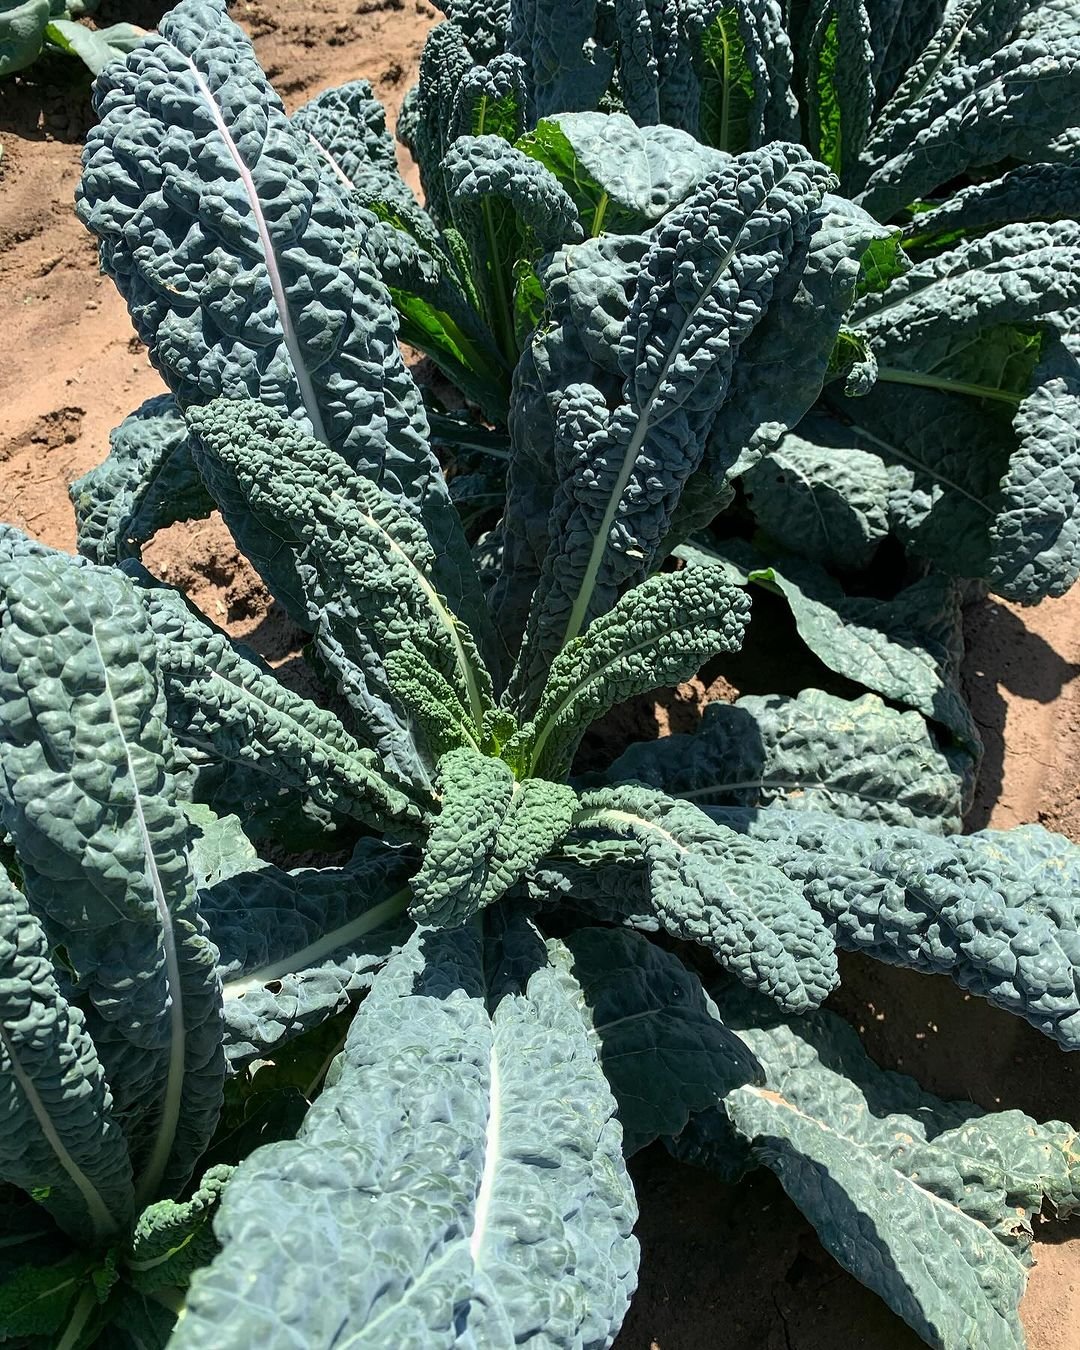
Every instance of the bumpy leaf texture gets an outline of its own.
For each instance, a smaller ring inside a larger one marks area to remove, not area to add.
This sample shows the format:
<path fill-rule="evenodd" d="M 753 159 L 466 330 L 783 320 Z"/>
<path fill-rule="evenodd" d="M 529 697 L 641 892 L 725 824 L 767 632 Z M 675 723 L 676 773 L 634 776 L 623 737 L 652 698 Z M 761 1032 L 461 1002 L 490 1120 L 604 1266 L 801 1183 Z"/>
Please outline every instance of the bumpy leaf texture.
<path fill-rule="evenodd" d="M 929 973 L 947 974 L 964 989 L 1024 1019 L 1068 1050 L 1080 1049 L 1080 852 L 1066 839 L 1034 825 L 941 840 L 919 830 L 848 821 L 815 812 L 802 813 L 773 807 L 757 811 L 710 807 L 710 815 L 768 845 L 773 863 L 803 887 L 804 895 L 826 919 L 839 947 Z"/>
<path fill-rule="evenodd" d="M 291 124 L 306 137 L 327 170 L 346 193 L 359 192 L 365 199 L 371 197 L 393 201 L 407 208 L 416 206 L 415 198 L 400 176 L 393 141 L 386 127 L 385 112 L 367 80 L 358 80 L 322 92 L 292 115 Z"/>
<path fill-rule="evenodd" d="M 609 1343 L 624 1314 L 635 1279 L 637 1248 L 630 1232 L 637 1212 L 622 1156 L 614 1103 L 566 978 L 547 964 L 542 943 L 518 981 L 486 981 L 481 939 L 469 926 L 454 932 L 419 934 L 387 967 L 360 1009 L 327 1086 L 309 1113 L 298 1140 L 257 1150 L 237 1171 L 214 1225 L 224 1251 L 193 1283 L 174 1343 L 179 1347 L 239 1348 L 255 1338 L 270 1348 L 294 1343 L 294 1320 L 302 1306 L 308 1340 L 358 1337 L 389 1346 L 413 1342 L 430 1348 L 521 1344 L 599 1350 Z"/>
<path fill-rule="evenodd" d="M 740 349 L 764 315 L 791 255 L 808 233 L 830 176 L 797 146 L 776 146 L 767 151 L 750 152 L 706 177 L 689 199 L 663 219 L 650 235 L 615 347 L 621 388 L 613 410 L 595 384 L 565 385 L 555 415 L 555 452 L 561 479 L 549 525 L 550 542 L 511 693 L 519 706 L 533 704 L 541 679 L 557 652 L 614 603 L 621 588 L 645 576 L 660 551 L 686 481 L 700 465 L 705 439 L 727 395 Z"/>
<path fill-rule="evenodd" d="M 878 385 L 863 399 L 828 396 L 847 424 L 828 438 L 879 456 L 890 467 L 888 507 L 892 526 L 907 545 L 955 574 L 986 578 L 997 593 L 1026 603 L 1068 589 L 1080 571 L 1080 339 L 1076 338 L 1080 288 L 1080 229 L 1074 221 L 1009 225 L 926 260 L 891 282 L 883 293 L 865 296 L 853 315 L 878 365 Z"/>
<path fill-rule="evenodd" d="M 442 553 L 441 584 L 453 598 L 468 572 L 466 550 L 438 466 L 426 443 L 423 406 L 397 346 L 392 304 L 370 261 L 354 242 L 356 220 L 337 184 L 320 173 L 320 158 L 306 135 L 292 125 L 260 69 L 246 35 L 225 16 L 223 0 L 183 0 L 125 63 L 113 63 L 94 87 L 100 123 L 89 132 L 76 204 L 80 216 L 101 242 L 102 265 L 120 288 L 152 359 L 184 407 L 218 398 L 257 398 L 298 422 L 423 519 Z"/>
<path fill-rule="evenodd" d="M 129 1143 L 138 1181 L 138 1202 L 183 1185 L 214 1129 L 222 1093 L 221 1004 L 213 948 L 206 938 L 186 857 L 187 821 L 177 804 L 169 768 L 172 752 L 152 638 L 138 593 L 127 578 L 48 550 L 0 563 L 0 705 L 0 815 L 16 846 L 28 900 L 54 942 L 62 944 L 86 1002 L 87 1025 L 111 1088 L 114 1113 Z"/>
<path fill-rule="evenodd" d="M 404 944 L 413 928 L 404 912 L 409 898 L 408 878 L 415 865 L 414 854 L 365 838 L 346 867 L 286 871 L 257 862 L 202 889 L 199 902 L 220 955 L 219 971 L 224 985 L 225 1050 L 232 1073 L 254 1059 L 270 1057 L 296 1036 L 315 1027 L 353 1004 L 388 956 Z"/>
<path fill-rule="evenodd" d="M 252 766 L 283 787 L 300 791 L 328 810 L 352 815 L 379 828 L 417 828 L 431 802 L 420 793 L 410 793 L 385 773 L 375 751 L 360 746 L 336 716 L 285 687 L 252 653 L 230 639 L 189 606 L 180 593 L 156 584 L 144 573 L 144 601 L 153 632 L 171 728 L 180 743 L 198 748 L 216 759 Z"/>
<path fill-rule="evenodd" d="M 411 916 L 421 924 L 451 928 L 466 922 L 482 908 L 495 902 L 531 867 L 538 863 L 569 830 L 577 797 L 571 787 L 537 778 L 516 781 L 508 764 L 463 747 L 449 752 L 440 759 L 437 788 L 442 804 L 427 839 L 421 868 L 412 882 Z"/>
<path fill-rule="evenodd" d="M 199 438 L 198 461 L 239 543 L 292 616 L 316 633 L 316 645 L 392 769 L 407 781 L 425 786 L 428 772 L 406 719 L 390 696 L 384 664 L 386 655 L 406 642 L 412 643 L 454 688 L 466 718 L 477 728 L 490 701 L 490 680 L 467 625 L 438 590 L 439 550 L 420 522 L 372 481 L 354 471 L 343 458 L 261 404 L 220 400 L 190 414 Z M 472 569 L 472 588 L 482 617 L 478 583 Z"/>
<path fill-rule="evenodd" d="M 762 1080 L 760 1067 L 743 1042 L 726 1027 L 697 977 L 676 957 L 629 929 L 578 928 L 561 942 L 548 942 L 552 964 L 570 974 L 565 986 L 591 1031 L 604 1074 L 617 1100 L 627 1156 L 661 1136 L 677 1135 L 686 1125 L 691 1113 L 713 1107 L 734 1087 Z"/>
<path fill-rule="evenodd" d="M 622 897 L 617 888 L 607 890 L 602 868 L 595 878 L 596 894 L 574 896 L 606 918 L 621 918 L 637 926 L 654 927 L 658 924 L 675 937 L 703 944 L 732 975 L 794 1012 L 819 1005 L 837 982 L 834 948 L 816 915 L 760 849 L 747 848 L 731 830 L 716 827 L 701 810 L 645 786 L 625 784 L 582 793 L 582 809 L 575 819 L 576 830 L 621 838 L 635 844 L 644 863 L 645 890 Z"/>
<path fill-rule="evenodd" d="M 620 702 L 642 693 L 689 679 L 713 656 L 740 649 L 749 611 L 749 597 L 726 581 L 721 569 L 706 567 L 650 577 L 621 598 L 609 613 L 596 619 L 584 635 L 568 644 L 554 660 L 534 718 L 522 731 L 528 743 L 532 771 L 550 779 L 568 774 L 577 747 L 588 726 Z"/>
<path fill-rule="evenodd" d="M 699 730 L 630 746 L 604 774 L 611 783 L 636 780 L 701 805 L 764 805 L 779 801 L 796 810 L 825 810 L 855 819 L 921 827 L 941 833 L 959 831 L 962 819 L 962 784 L 944 754 L 937 748 L 920 713 L 893 709 L 872 693 L 849 701 L 813 688 L 797 695 L 745 696 L 733 704 L 716 702 L 707 706 Z"/>

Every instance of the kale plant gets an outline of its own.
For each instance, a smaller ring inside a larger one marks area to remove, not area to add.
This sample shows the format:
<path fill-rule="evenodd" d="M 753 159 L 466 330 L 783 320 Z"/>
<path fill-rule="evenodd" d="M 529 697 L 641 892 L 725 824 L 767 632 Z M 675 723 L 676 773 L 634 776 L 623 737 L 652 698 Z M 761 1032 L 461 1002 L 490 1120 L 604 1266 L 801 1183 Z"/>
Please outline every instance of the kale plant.
<path fill-rule="evenodd" d="M 504 218 L 531 230 L 510 346 L 506 428 L 512 471 L 495 533 L 470 541 L 435 453 L 424 404 L 399 352 L 385 219 L 352 190 L 372 156 L 361 137 L 353 164 L 303 114 L 290 120 L 219 0 L 185 0 L 142 47 L 100 77 L 78 205 L 170 391 L 126 419 L 105 464 L 74 486 L 81 559 L 0 534 L 0 794 L 7 874 L 1 1049 L 11 1105 L 1 1153 L 7 1235 L 44 1242 L 41 1258 L 0 1267 L 0 1327 L 32 1344 L 287 1345 L 610 1346 L 636 1284 L 635 1202 L 624 1159 L 654 1139 L 733 1178 L 754 1164 L 772 1167 L 836 1256 L 936 1347 L 1022 1346 L 1018 1313 L 1036 1214 L 1076 1208 L 1075 1134 L 1069 1125 L 942 1101 L 868 1062 L 851 1030 L 818 1008 L 836 984 L 838 946 L 943 975 L 1080 1049 L 1079 850 L 1037 827 L 954 838 L 963 765 L 931 739 L 927 718 L 962 720 L 950 628 L 906 669 L 852 617 L 852 632 L 882 692 L 753 697 L 710 709 L 700 736 L 632 746 L 606 770 L 575 764 L 588 725 L 626 698 L 682 680 L 741 647 L 752 602 L 745 579 L 687 540 L 711 520 L 737 457 L 766 450 L 818 400 L 881 224 L 840 196 L 833 171 L 792 140 L 716 155 L 680 132 L 647 137 L 662 207 L 624 232 L 560 237 L 543 191 Z M 165 524 L 215 508 L 298 628 L 322 696 L 305 698 L 140 565 L 139 547 Z M 507 141 L 482 135 L 446 153 L 487 185 L 506 181 Z M 334 864 L 284 870 L 255 852 L 266 836 Z M 499 191 L 476 187 L 478 239 L 496 219 Z M 827 629 L 829 607 L 803 586 L 806 628 Z"/>
<path fill-rule="evenodd" d="M 864 569 L 895 540 L 910 557 L 1024 603 L 1066 591 L 1080 572 L 1076 307 L 1080 298 L 1080 26 L 1074 6 L 1025 0 L 818 1 L 780 6 L 775 0 L 612 0 L 574 5 L 524 0 L 498 5 L 446 0 L 447 21 L 431 33 L 399 130 L 419 162 L 429 215 L 420 229 L 416 207 L 397 209 L 402 191 L 384 152 L 348 170 L 364 203 L 395 231 L 374 252 L 402 310 L 404 330 L 473 398 L 459 358 L 438 327 L 435 312 L 459 315 L 470 281 L 454 260 L 503 279 L 499 302 L 481 287 L 481 313 L 530 310 L 539 295 L 535 263 L 551 239 L 634 234 L 669 208 L 702 165 L 776 141 L 799 141 L 838 175 L 840 191 L 890 231 L 872 242 L 822 397 L 797 427 L 778 397 L 767 429 L 721 425 L 707 451 L 717 510 L 736 486 L 745 537 L 757 531 L 750 571 L 764 569 L 784 551 L 801 556 L 800 580 L 819 593 L 828 588 L 826 568 L 855 595 L 865 595 Z M 337 105 L 330 93 L 298 115 L 316 134 Z M 338 121 L 339 136 L 326 139 L 330 158 L 357 152 L 359 138 Z M 479 400 L 490 418 L 499 415 L 494 400 Z"/>

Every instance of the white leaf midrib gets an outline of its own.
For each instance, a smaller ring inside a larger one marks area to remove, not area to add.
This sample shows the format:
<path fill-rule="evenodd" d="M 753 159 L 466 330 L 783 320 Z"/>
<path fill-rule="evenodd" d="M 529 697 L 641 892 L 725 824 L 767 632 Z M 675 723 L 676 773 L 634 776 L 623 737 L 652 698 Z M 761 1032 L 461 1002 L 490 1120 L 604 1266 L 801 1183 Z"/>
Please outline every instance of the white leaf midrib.
<path fill-rule="evenodd" d="M 221 108 L 204 76 L 190 57 L 176 48 L 178 54 L 188 67 L 200 95 L 208 107 L 219 134 L 243 184 L 263 251 L 268 278 L 281 326 L 283 339 L 297 383 L 306 414 L 316 439 L 328 445 L 327 436 L 311 376 L 304 359 L 289 307 L 274 245 L 251 170 L 243 158 L 224 118 Z"/>

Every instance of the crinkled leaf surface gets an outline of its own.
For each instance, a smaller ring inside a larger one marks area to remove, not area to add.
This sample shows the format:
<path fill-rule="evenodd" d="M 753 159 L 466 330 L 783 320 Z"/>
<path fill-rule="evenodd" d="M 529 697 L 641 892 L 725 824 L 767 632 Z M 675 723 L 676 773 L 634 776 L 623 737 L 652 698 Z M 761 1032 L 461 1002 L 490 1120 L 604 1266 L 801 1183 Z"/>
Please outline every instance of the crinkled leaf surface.
<path fill-rule="evenodd" d="M 608 614 L 596 619 L 584 635 L 570 642 L 554 660 L 533 721 L 526 730 L 533 771 L 557 779 L 569 771 L 574 753 L 587 726 L 619 703 L 635 695 L 691 678 L 711 656 L 740 649 L 749 610 L 748 596 L 727 581 L 720 569 L 703 568 L 672 574 L 657 574 L 629 591 Z"/>
<path fill-rule="evenodd" d="M 410 913 L 420 923 L 442 927 L 456 927 L 484 907 L 499 899 L 528 868 L 540 861 L 569 829 L 577 796 L 568 786 L 539 779 L 515 780 L 510 766 L 502 761 L 465 748 L 449 751 L 439 762 L 437 788 L 442 805 L 427 838 L 421 868 L 413 880 Z"/>
<path fill-rule="evenodd" d="M 437 588 L 438 548 L 419 521 L 337 455 L 261 404 L 219 401 L 190 415 L 199 437 L 197 458 L 242 548 L 251 556 L 270 587 L 298 622 L 315 631 L 318 650 L 336 675 L 343 692 L 365 719 L 365 729 L 398 774 L 423 786 L 428 774 L 403 714 L 393 704 L 383 663 L 386 653 L 407 641 L 417 646 L 451 684 L 475 727 L 490 699 L 490 682 L 469 630 Z M 473 584 L 478 606 L 483 604 L 474 570 Z"/>
<path fill-rule="evenodd" d="M 637 1212 L 622 1157 L 614 1103 L 564 973 L 550 969 L 541 954 L 489 1012 L 480 938 L 468 927 L 449 933 L 419 935 L 391 962 L 361 1007 L 340 1056 L 296 1143 L 278 1143 L 257 1151 L 236 1171 L 214 1225 L 224 1251 L 193 1283 L 175 1339 L 177 1347 L 213 1346 L 218 1350 L 250 1345 L 253 1335 L 270 1348 L 294 1343 L 293 1321 L 302 1306 L 308 1340 L 358 1337 L 389 1345 L 414 1341 L 432 1349 L 469 1344 L 601 1347 L 609 1343 L 627 1308 L 638 1252 L 630 1233 Z"/>
<path fill-rule="evenodd" d="M 220 1106 L 224 1067 L 221 1045 L 221 1001 L 213 947 L 207 942 L 186 857 L 187 820 L 176 801 L 170 770 L 172 752 L 151 635 L 137 590 L 125 576 L 42 549 L 0 564 L 0 786 L 0 813 L 17 847 L 27 898 L 54 943 L 62 943 L 86 1004 L 87 1025 L 111 1088 L 114 1112 L 127 1138 L 136 1169 L 138 1201 L 155 1199 L 159 1190 L 182 1186 L 213 1130 Z"/>
<path fill-rule="evenodd" d="M 556 455 L 562 478 L 550 520 L 550 543 L 512 692 L 529 700 L 555 654 L 616 600 L 620 588 L 644 575 L 661 547 L 686 481 L 701 462 L 704 440 L 728 393 L 739 350 L 766 312 L 776 284 L 807 233 L 830 177 L 797 146 L 779 146 L 743 155 L 705 178 L 694 193 L 656 226 L 641 264 L 617 348 L 622 397 L 612 412 L 598 387 L 582 383 L 566 387 L 555 417 Z"/>
<path fill-rule="evenodd" d="M 613 835 L 637 845 L 644 860 L 646 886 L 643 894 L 634 887 L 625 898 L 618 889 L 606 887 L 602 868 L 594 879 L 597 894 L 576 896 L 609 918 L 619 917 L 643 927 L 659 924 L 672 935 L 705 946 L 724 967 L 749 986 L 760 990 L 792 1012 L 819 1005 L 836 984 L 835 954 L 826 932 L 810 907 L 773 864 L 769 852 L 746 846 L 733 831 L 715 826 L 703 812 L 653 789 L 631 784 L 593 790 L 582 794 L 582 809 L 575 821 L 578 831 Z"/>
<path fill-rule="evenodd" d="M 810 688 L 793 698 L 785 695 L 746 696 L 731 704 L 717 702 L 707 705 L 699 731 L 631 745 L 604 775 L 610 782 L 638 781 L 702 805 L 763 805 L 779 801 L 797 809 L 824 810 L 852 818 L 906 825 L 918 824 L 939 833 L 960 829 L 962 785 L 947 759 L 934 743 L 921 714 L 896 711 L 872 693 L 851 701 Z"/>
<path fill-rule="evenodd" d="M 467 551 L 435 459 L 427 445 L 422 402 L 397 346 L 392 304 L 370 261 L 353 240 L 357 221 L 335 181 L 320 174 L 320 158 L 304 133 L 293 126 L 260 69 L 247 36 L 225 16 L 224 0 L 183 0 L 125 63 L 113 63 L 94 88 L 100 123 L 89 132 L 77 204 L 80 216 L 101 242 L 102 264 L 121 290 L 153 360 L 184 406 L 214 399 L 257 397 L 298 422 L 424 520 L 439 548 L 441 585 L 454 598 L 469 581 Z"/>
<path fill-rule="evenodd" d="M 755 812 L 712 807 L 710 815 L 770 846 L 773 863 L 802 887 L 805 896 L 827 921 L 839 947 L 928 973 L 946 974 L 962 988 L 1022 1018 L 1069 1050 L 1080 1047 L 1080 850 L 1069 841 L 1036 825 L 943 839 L 916 829 L 837 819 L 828 815 L 773 807 Z"/>
<path fill-rule="evenodd" d="M 349 1006 L 370 983 L 374 973 L 406 940 L 412 928 L 405 913 L 409 897 L 408 878 L 416 863 L 413 854 L 366 838 L 345 868 L 300 869 L 288 872 L 264 863 L 219 880 L 201 893 L 201 905 L 220 956 L 220 972 L 224 987 L 225 1047 L 231 1072 L 255 1058 L 274 1055 L 289 1041 Z"/>
<path fill-rule="evenodd" d="M 176 590 L 150 585 L 144 593 L 168 707 L 169 722 L 178 739 L 220 759 L 251 766 L 288 788 L 302 791 L 326 809 L 352 815 L 377 826 L 417 827 L 431 799 L 408 791 L 383 772 L 377 753 L 360 746 L 335 715 L 288 689 L 250 653 L 196 613 Z"/>

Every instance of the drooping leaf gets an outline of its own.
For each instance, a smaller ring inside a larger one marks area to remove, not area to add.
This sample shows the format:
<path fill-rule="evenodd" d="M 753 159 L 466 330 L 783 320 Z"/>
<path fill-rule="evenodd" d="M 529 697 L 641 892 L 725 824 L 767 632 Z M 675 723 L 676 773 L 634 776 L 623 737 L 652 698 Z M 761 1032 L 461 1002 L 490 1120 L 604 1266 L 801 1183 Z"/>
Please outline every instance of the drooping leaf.
<path fill-rule="evenodd" d="M 943 1350 L 1024 1346 L 1017 1309 L 1027 1276 L 1022 1262 L 1031 1240 L 1031 1220 L 1047 1196 L 1067 1213 L 1076 1206 L 1075 1132 L 1060 1121 L 1041 1126 L 1018 1110 L 989 1114 L 967 1104 L 944 1102 L 921 1090 L 913 1079 L 877 1068 L 865 1054 L 853 1030 L 831 1014 L 817 1013 L 789 1024 L 743 991 L 718 992 L 720 1012 L 741 1033 L 766 1070 L 766 1087 L 739 1087 L 725 1099 L 723 1109 L 757 1161 L 773 1169 L 837 1260 L 875 1291 L 931 1345 Z M 853 1222 L 858 1224 L 859 1242 L 847 1240 Z"/>
<path fill-rule="evenodd" d="M 960 584 L 939 573 L 931 573 L 903 588 L 890 600 L 850 595 L 822 569 L 792 555 L 765 566 L 768 556 L 730 544 L 704 552 L 703 564 L 723 562 L 742 582 L 781 594 L 789 606 L 800 637 L 812 653 L 833 672 L 898 705 L 915 709 L 948 730 L 964 752 L 978 760 L 982 742 L 960 687 L 960 667 L 964 655 Z M 679 552 L 693 567 L 697 549 L 685 545 Z"/>
<path fill-rule="evenodd" d="M 565 112 L 543 119 L 517 143 L 521 150 L 544 165 L 559 180 L 575 204 L 581 224 L 588 235 L 637 233 L 648 228 L 690 195 L 705 175 L 721 166 L 723 158 L 685 132 L 669 126 L 637 126 L 629 117 L 618 113 L 605 114 L 588 111 L 575 113 Z"/>
<path fill-rule="evenodd" d="M 788 433 L 778 448 L 749 469 L 741 479 L 757 523 L 784 548 L 823 565 L 855 571 L 867 567 L 881 541 L 888 536 L 888 472 L 879 458 L 855 447 L 824 446 L 817 437 L 806 439 L 797 431 Z"/>
<path fill-rule="evenodd" d="M 172 395 L 159 395 L 146 401 L 111 433 L 108 458 L 72 483 L 69 490 L 75 511 L 79 552 L 99 564 L 117 563 L 128 557 L 139 558 L 142 546 L 159 530 L 178 521 L 203 519 L 215 506 L 195 467 L 187 427 Z"/>
<path fill-rule="evenodd" d="M 887 963 L 950 976 L 960 987 L 1026 1020 L 1067 1049 L 1080 1049 L 1080 913 L 1077 905 L 1080 853 L 1070 842 L 1035 825 L 944 839 L 913 830 L 772 807 L 755 812 L 712 808 L 718 821 L 744 831 L 774 849 L 774 863 L 802 887 L 807 898 L 825 917 L 840 948 L 861 951 Z"/>
<path fill-rule="evenodd" d="M 645 862 L 647 911 L 632 908 L 621 916 L 632 923 L 657 922 L 674 936 L 704 945 L 726 969 L 749 986 L 758 989 L 792 1012 L 819 1005 L 836 983 L 835 953 L 826 933 L 811 908 L 772 863 L 767 853 L 744 845 L 733 831 L 715 826 L 700 809 L 634 783 L 584 792 L 575 822 L 578 831 L 601 831 L 633 841 L 641 850 Z M 613 918 L 620 908 L 617 893 L 610 896 Z M 596 878 L 600 896 L 605 896 L 603 875 Z"/>
<path fill-rule="evenodd" d="M 854 185 L 863 188 L 856 200 L 880 219 L 887 220 L 912 203 L 931 194 L 937 187 L 974 169 L 1026 158 L 1075 122 L 1075 107 L 1080 88 L 1080 52 L 1068 37 L 1023 38 L 974 61 L 939 72 L 923 93 L 902 109 L 885 109 L 882 125 L 864 148 L 864 170 Z M 994 6 L 980 4 L 979 9 L 992 12 Z"/>
<path fill-rule="evenodd" d="M 219 968 L 224 990 L 225 1051 L 233 1073 L 255 1058 L 279 1054 L 288 1042 L 347 1008 L 370 984 L 375 971 L 405 942 L 412 929 L 405 912 L 409 897 L 408 878 L 415 865 L 415 855 L 370 839 L 362 841 L 353 860 L 343 868 L 298 869 L 288 873 L 265 863 L 221 880 L 201 893 L 201 905 L 220 956 Z"/>
<path fill-rule="evenodd" d="M 1080 164 L 1021 164 L 997 179 L 964 187 L 931 210 L 917 215 L 905 231 L 905 246 L 914 249 L 937 248 L 979 235 L 1004 225 L 1025 221 L 1053 221 L 1080 218 Z"/>

